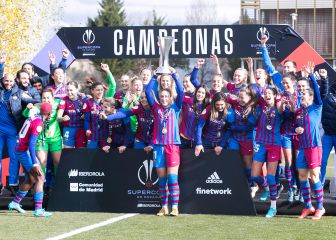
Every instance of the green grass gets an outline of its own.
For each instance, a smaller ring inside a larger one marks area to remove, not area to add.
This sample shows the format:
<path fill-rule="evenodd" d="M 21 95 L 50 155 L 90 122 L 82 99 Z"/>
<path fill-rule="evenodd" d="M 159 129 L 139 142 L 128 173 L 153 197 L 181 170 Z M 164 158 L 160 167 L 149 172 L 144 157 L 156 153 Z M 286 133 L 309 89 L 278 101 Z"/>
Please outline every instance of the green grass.
<path fill-rule="evenodd" d="M 272 219 L 266 219 L 262 216 L 253 217 L 210 215 L 189 215 L 183 214 L 178 217 L 159 217 L 152 215 L 141 214 L 128 219 L 74 236 L 68 239 L 91 239 L 95 240 L 104 239 L 192 239 L 207 239 L 211 240 L 218 239 L 265 239 L 269 240 L 274 239 L 334 239 L 336 232 L 336 217 L 324 217 L 319 221 L 314 221 L 310 219 L 299 220 L 294 216 L 277 216 Z M 53 217 L 46 219 L 32 217 L 32 211 L 25 214 L 10 213 L 6 211 L 0 211 L 0 239 L 42 239 L 59 235 L 78 228 L 96 223 L 118 216 L 118 214 L 106 213 L 69 213 L 55 212 Z"/>

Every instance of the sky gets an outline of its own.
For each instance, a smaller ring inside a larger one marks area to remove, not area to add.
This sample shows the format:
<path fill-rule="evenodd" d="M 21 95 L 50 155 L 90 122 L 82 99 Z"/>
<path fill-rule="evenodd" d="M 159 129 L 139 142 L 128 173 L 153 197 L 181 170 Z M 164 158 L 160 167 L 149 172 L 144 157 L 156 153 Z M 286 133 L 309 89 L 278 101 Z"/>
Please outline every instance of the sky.
<path fill-rule="evenodd" d="M 202 1 L 205 3 L 209 3 L 209 7 L 208 11 L 212 11 L 214 5 L 215 7 L 215 17 L 217 21 L 216 24 L 230 24 L 239 20 L 240 10 L 240 0 L 232 0 L 228 1 L 218 0 L 151 0 L 153 1 L 145 0 L 124 0 L 124 6 L 126 13 L 128 22 L 132 25 L 141 25 L 144 21 L 154 9 L 159 17 L 165 17 L 165 19 L 169 25 L 182 25 L 187 24 L 186 13 L 190 8 L 192 4 L 198 1 Z M 65 27 L 74 26 L 85 26 L 88 17 L 94 18 L 96 16 L 99 9 L 99 4 L 100 0 L 66 0 L 63 16 L 63 21 L 62 25 Z"/>

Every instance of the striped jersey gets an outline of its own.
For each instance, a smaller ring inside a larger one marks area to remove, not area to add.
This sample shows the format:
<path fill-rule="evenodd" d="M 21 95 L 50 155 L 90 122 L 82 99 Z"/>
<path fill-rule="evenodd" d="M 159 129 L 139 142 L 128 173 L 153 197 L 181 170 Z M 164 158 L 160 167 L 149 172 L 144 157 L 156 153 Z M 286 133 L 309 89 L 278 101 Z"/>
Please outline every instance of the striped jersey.
<path fill-rule="evenodd" d="M 151 110 L 150 109 L 146 110 L 140 105 L 131 108 L 130 110 L 132 114 L 136 115 L 137 119 L 138 125 L 135 138 L 144 142 L 142 143 L 149 144 L 152 142 L 153 131 L 154 123 L 154 116 Z"/>
<path fill-rule="evenodd" d="M 55 84 L 47 87 L 47 89 L 52 89 L 54 92 L 54 98 L 61 99 L 62 99 L 67 96 L 67 85 L 64 83 L 59 84 L 61 85 L 56 86 Z"/>
<path fill-rule="evenodd" d="M 197 104 L 196 107 L 196 111 L 194 111 L 193 106 L 193 98 L 185 96 L 183 97 L 182 108 L 182 120 L 180 126 L 180 134 L 189 140 L 194 140 L 196 139 L 196 135 L 197 127 L 199 119 L 202 115 L 206 114 L 207 109 L 202 109 L 202 104 Z M 210 111 L 210 109 L 207 110 Z"/>
<path fill-rule="evenodd" d="M 225 125 L 227 123 L 232 123 L 234 120 L 234 113 L 232 109 L 230 107 L 226 116 L 224 116 L 223 112 L 219 113 L 219 116 L 215 119 L 210 119 L 210 117 L 211 111 L 206 110 L 208 111 L 203 115 L 198 125 L 197 136 L 197 145 L 202 145 L 202 143 L 199 132 L 200 132 L 204 125 L 203 134 L 203 138 L 207 139 L 209 141 L 214 144 L 218 144 L 222 141 L 224 137 L 226 132 Z"/>
<path fill-rule="evenodd" d="M 38 136 L 42 131 L 44 126 L 43 123 L 42 119 L 40 115 L 35 115 L 31 117 L 27 119 L 26 119 L 19 133 L 18 134 L 18 139 L 15 148 L 16 151 L 23 152 L 27 151 L 29 147 L 29 142 L 31 134 Z"/>
<path fill-rule="evenodd" d="M 79 97 L 75 100 L 71 100 L 67 95 L 64 99 L 63 97 L 64 105 L 64 114 L 62 115 L 66 115 L 69 116 L 70 120 L 68 121 L 63 121 L 63 125 L 67 127 L 72 127 L 83 128 L 84 126 L 84 119 L 83 106 L 86 100 Z"/>
<path fill-rule="evenodd" d="M 231 104 L 232 108 L 234 112 L 234 122 L 233 124 L 238 127 L 245 127 L 249 126 L 248 131 L 234 131 L 233 133 L 233 137 L 238 141 L 251 141 L 253 138 L 253 126 L 257 126 L 257 120 L 252 110 L 247 114 L 246 113 L 246 106 L 241 106 L 238 102 L 238 101 L 233 99 L 229 97 L 228 99 L 228 103 Z"/>
<path fill-rule="evenodd" d="M 91 99 L 87 99 L 83 106 L 83 111 L 85 115 L 84 126 L 85 130 L 90 130 L 91 132 L 91 136 L 87 138 L 90 140 L 99 141 L 103 142 L 105 138 L 103 129 L 105 129 L 105 121 L 104 121 L 99 118 L 99 114 L 104 111 L 103 110 L 102 105 L 103 105 L 102 101 L 100 102 L 95 102 L 93 98 L 89 98 Z"/>
<path fill-rule="evenodd" d="M 276 106 L 268 107 L 265 102 L 263 98 L 259 98 L 259 105 L 257 108 L 257 114 L 259 117 L 256 134 L 255 140 L 257 143 L 261 143 L 266 145 L 270 145 L 281 146 L 281 141 L 280 128 L 283 118 L 281 114 L 280 115 Z M 271 129 L 267 129 L 270 128 L 271 126 Z"/>
<path fill-rule="evenodd" d="M 168 108 L 164 108 L 155 101 L 152 110 L 154 118 L 153 138 L 152 140 L 153 144 L 162 145 L 177 144 L 181 144 L 180 139 L 179 132 L 178 121 L 180 110 L 174 103 Z"/>
<path fill-rule="evenodd" d="M 290 135 L 296 135 L 295 131 L 294 122 L 294 113 L 289 110 L 289 106 L 286 106 L 283 113 L 283 122 L 281 128 L 281 134 Z M 300 108 L 300 102 L 301 96 L 296 90 L 293 94 L 283 93 L 281 94 L 281 98 L 284 98 L 292 102 L 295 102 L 296 109 Z"/>
<path fill-rule="evenodd" d="M 240 89 L 247 86 L 245 85 L 247 84 L 243 84 L 239 87 L 236 87 L 234 83 L 230 82 L 228 82 L 226 87 L 230 94 L 232 94 L 236 96 L 240 95 L 239 94 Z"/>
<path fill-rule="evenodd" d="M 298 110 L 295 115 L 295 126 L 298 127 L 303 127 L 304 131 L 302 134 L 298 134 L 299 142 L 299 147 L 300 149 L 316 147 L 318 146 L 322 146 L 321 141 L 321 139 L 319 127 L 321 122 L 322 110 L 322 105 L 318 105 L 314 103 L 313 104 L 306 108 L 303 107 L 299 109 Z"/>

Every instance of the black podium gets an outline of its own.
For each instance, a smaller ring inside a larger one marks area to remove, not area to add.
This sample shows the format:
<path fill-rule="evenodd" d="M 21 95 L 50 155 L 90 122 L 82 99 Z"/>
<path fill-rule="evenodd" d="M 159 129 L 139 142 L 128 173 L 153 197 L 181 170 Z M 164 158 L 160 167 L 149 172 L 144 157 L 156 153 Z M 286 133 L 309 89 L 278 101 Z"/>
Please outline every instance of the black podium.
<path fill-rule="evenodd" d="M 119 212 L 156 213 L 160 207 L 160 202 L 158 186 L 158 178 L 153 165 L 152 156 L 146 154 L 143 150 L 128 149 L 121 155 L 115 149 L 107 154 L 101 150 L 81 149 L 64 149 L 56 178 L 55 186 L 49 201 L 48 210 L 55 211 Z M 224 150 L 220 156 L 215 155 L 214 150 L 207 150 L 199 157 L 195 157 L 192 150 L 181 150 L 181 164 L 179 173 L 180 195 L 180 203 L 179 208 L 181 213 L 206 214 L 257 215 L 254 206 L 249 190 L 240 156 L 238 151 Z"/>

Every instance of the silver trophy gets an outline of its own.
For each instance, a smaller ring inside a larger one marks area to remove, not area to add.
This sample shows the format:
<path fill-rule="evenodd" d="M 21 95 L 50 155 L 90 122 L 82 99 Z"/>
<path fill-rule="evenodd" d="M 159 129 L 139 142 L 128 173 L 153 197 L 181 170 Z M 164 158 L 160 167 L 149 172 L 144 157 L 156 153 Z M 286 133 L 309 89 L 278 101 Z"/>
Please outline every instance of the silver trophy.
<path fill-rule="evenodd" d="M 169 52 L 173 42 L 174 39 L 175 38 L 170 36 L 162 37 L 159 36 L 158 39 L 159 51 L 160 57 L 159 62 L 159 66 L 156 71 L 156 73 L 161 74 L 170 74 L 169 66 Z"/>

